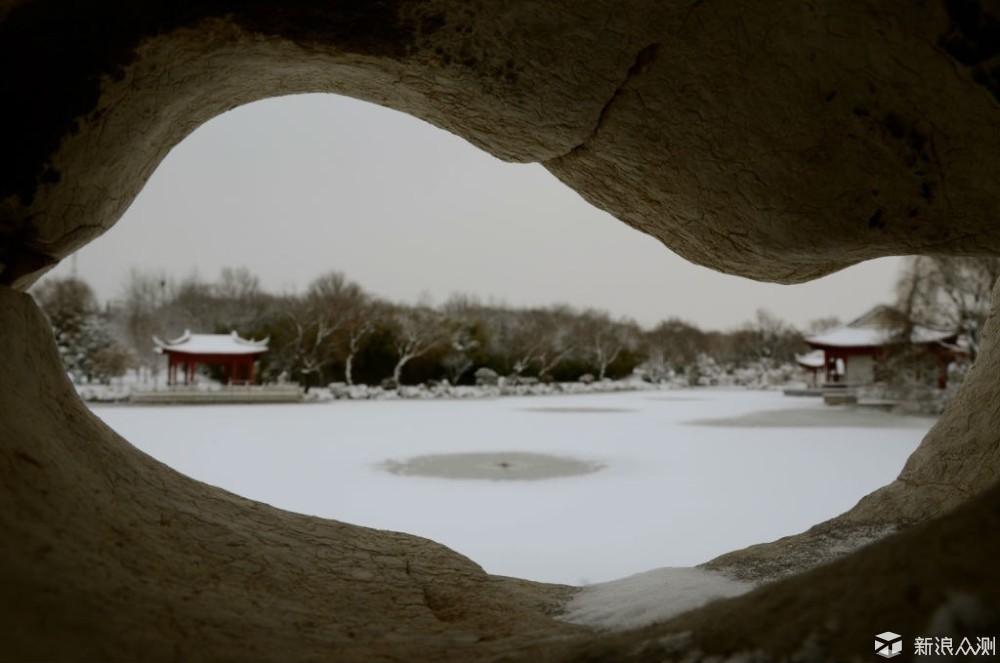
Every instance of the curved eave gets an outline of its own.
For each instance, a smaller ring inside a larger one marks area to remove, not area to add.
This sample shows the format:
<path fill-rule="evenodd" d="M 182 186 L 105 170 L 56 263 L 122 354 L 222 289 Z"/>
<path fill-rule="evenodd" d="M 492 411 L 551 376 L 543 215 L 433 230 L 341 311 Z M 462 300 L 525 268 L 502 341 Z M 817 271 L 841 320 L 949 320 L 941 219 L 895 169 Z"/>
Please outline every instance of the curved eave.
<path fill-rule="evenodd" d="M 220 361 L 229 358 L 251 356 L 257 356 L 266 352 L 268 348 L 249 348 L 245 351 L 220 353 L 202 352 L 194 352 L 167 347 L 158 348 L 162 353 L 182 358 L 187 358 L 198 359 L 203 361 L 212 360 L 216 360 Z"/>
<path fill-rule="evenodd" d="M 809 346 L 815 349 L 826 351 L 849 350 L 868 350 L 873 352 L 893 344 L 885 343 L 887 344 L 873 345 L 869 344 L 865 345 L 851 345 L 845 344 L 843 345 L 818 343 L 807 341 L 806 342 Z"/>

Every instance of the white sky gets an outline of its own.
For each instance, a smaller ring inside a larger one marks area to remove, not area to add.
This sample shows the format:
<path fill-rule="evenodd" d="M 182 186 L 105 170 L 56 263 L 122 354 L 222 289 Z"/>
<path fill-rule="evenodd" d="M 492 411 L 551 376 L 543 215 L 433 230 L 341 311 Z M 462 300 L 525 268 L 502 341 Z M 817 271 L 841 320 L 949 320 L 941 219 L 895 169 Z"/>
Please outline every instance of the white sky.
<path fill-rule="evenodd" d="M 830 314 L 849 321 L 877 303 L 890 303 L 900 259 L 876 260 L 801 286 L 778 286 L 721 274 L 688 263 L 655 241 L 590 205 L 539 166 L 503 163 L 454 136 L 405 114 L 336 95 L 302 95 L 258 102 L 224 114 L 201 127 L 169 154 L 121 221 L 112 230 L 77 253 L 76 270 L 105 299 L 119 296 L 131 267 L 164 272 L 176 279 L 195 274 L 214 281 L 223 267 L 248 266 L 271 292 L 302 291 L 314 277 L 335 268 L 373 294 L 395 301 L 413 302 L 427 294 L 437 304 L 458 291 L 521 306 L 566 302 L 579 307 L 598 307 L 649 326 L 674 315 L 708 329 L 730 329 L 749 319 L 761 307 L 798 326 Z M 72 271 L 70 258 L 52 272 L 63 277 Z"/>

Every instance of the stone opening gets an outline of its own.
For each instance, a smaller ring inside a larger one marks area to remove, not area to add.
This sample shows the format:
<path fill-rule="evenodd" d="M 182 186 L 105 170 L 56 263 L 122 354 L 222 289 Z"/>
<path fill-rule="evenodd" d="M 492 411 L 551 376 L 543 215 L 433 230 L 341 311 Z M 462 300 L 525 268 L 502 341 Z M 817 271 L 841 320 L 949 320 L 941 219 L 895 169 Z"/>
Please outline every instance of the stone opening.
<path fill-rule="evenodd" d="M 996 537 L 1000 351 L 994 316 L 985 335 L 981 357 L 961 392 L 904 469 L 899 479 L 837 519 L 797 536 L 714 560 L 709 566 L 766 578 L 788 576 L 737 599 L 692 611 L 653 629 L 601 637 L 550 618 L 566 602 L 567 590 L 487 576 L 469 560 L 427 541 L 272 510 L 177 475 L 137 452 L 87 413 L 60 372 L 54 345 L 37 310 L 19 290 L 115 223 L 163 156 L 198 124 L 232 107 L 267 96 L 317 90 L 344 92 L 421 116 L 510 161 L 537 161 L 602 208 L 700 264 L 771 282 L 800 282 L 880 254 L 1000 254 L 995 17 L 977 3 L 934 0 L 894 11 L 863 3 L 575 3 L 572 9 L 529 1 L 474 7 L 448 2 L 375 3 L 371 11 L 390 21 L 344 21 L 359 31 L 315 30 L 318 7 L 308 1 L 281 15 L 274 31 L 255 23 L 270 4 L 185 6 L 180 19 L 164 4 L 151 12 L 172 17 L 151 31 L 133 20 L 112 21 L 120 51 L 98 63 L 75 52 L 33 58 L 60 36 L 61 5 L 51 0 L 16 0 L 0 9 L 2 44 L 14 44 L 12 56 L 0 58 L 1 126 L 18 150 L 4 163 L 0 200 L 0 340 L 4 507 L 1 509 L 3 591 L 0 595 L 7 653 L 13 658 L 485 659 L 501 655 L 555 660 L 729 655 L 766 651 L 766 656 L 842 660 L 871 654 L 854 647 L 882 631 L 889 616 L 896 632 L 976 636 L 955 624 L 972 624 L 986 634 L 1000 628 Z M 100 37 L 109 17 L 131 15 L 113 2 L 73 20 L 73 33 Z M 907 530 L 846 555 L 865 532 Z M 794 574 L 840 550 L 847 556 L 801 575 Z M 86 51 L 87 38 L 66 45 Z"/>

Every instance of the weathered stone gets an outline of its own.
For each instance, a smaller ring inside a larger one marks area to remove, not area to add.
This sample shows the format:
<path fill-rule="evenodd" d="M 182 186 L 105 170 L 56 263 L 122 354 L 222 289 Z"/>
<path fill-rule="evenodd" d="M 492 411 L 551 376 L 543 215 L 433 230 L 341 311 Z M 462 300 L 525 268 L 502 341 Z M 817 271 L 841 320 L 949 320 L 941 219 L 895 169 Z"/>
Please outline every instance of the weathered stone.
<path fill-rule="evenodd" d="M 269 96 L 322 91 L 348 94 L 417 115 L 507 160 L 540 161 L 589 200 L 700 264 L 764 280 L 796 283 L 871 257 L 913 252 L 980 253 L 1000 250 L 1000 231 L 995 221 L 1000 182 L 993 176 L 1000 147 L 990 69 L 1000 56 L 967 56 L 960 44 L 980 39 L 952 2 L 828 3 L 790 7 L 776 0 L 751 3 L 560 2 L 462 3 L 439 0 L 364 3 L 303 1 L 276 10 L 265 0 L 131 3 L 113 0 L 86 6 L 39 0 L 8 9 L 0 28 L 0 94 L 13 102 L 0 107 L 0 133 L 6 157 L 0 168 L 0 277 L 20 286 L 114 224 L 168 150 L 204 121 L 238 105 Z"/>
<path fill-rule="evenodd" d="M 865 497 L 852 509 L 803 533 L 724 555 L 705 564 L 706 568 L 723 571 L 739 578 L 760 581 L 770 580 L 803 571 L 846 554 L 912 525 L 944 514 L 995 485 L 1000 477 L 1000 380 L 1000 286 L 999 282 L 994 288 L 991 313 L 983 332 L 981 353 L 958 393 L 912 455 L 895 481 Z"/>
<path fill-rule="evenodd" d="M 984 606 L 977 619 L 996 630 L 997 479 L 1000 468 L 1000 324 L 994 314 L 977 367 L 896 482 L 864 499 L 854 510 L 803 534 L 724 556 L 710 565 L 736 575 L 775 582 L 743 597 L 716 604 L 642 631 L 600 638 L 552 619 L 572 589 L 488 576 L 472 562 L 430 541 L 282 512 L 185 478 L 136 451 L 86 411 L 65 379 L 44 322 L 22 290 L 58 261 L 112 226 L 168 151 L 203 122 L 239 104 L 274 95 L 327 91 L 366 99 L 422 117 L 505 160 L 541 162 L 582 196 L 694 261 L 724 271 L 781 283 L 806 280 L 870 257 L 901 253 L 1000 254 L 1000 81 L 999 11 L 994 3 L 951 0 L 786 3 L 777 0 L 705 2 L 526 0 L 236 1 L 10 0 L 0 5 L 0 278 L 0 382 L 0 613 L 3 658 L 200 659 L 480 659 L 500 657 L 561 660 L 693 658 L 751 652 L 765 661 L 780 656 L 816 660 L 864 656 L 876 631 L 938 627 L 956 604 Z"/>
<path fill-rule="evenodd" d="M 914 637 L 952 636 L 956 648 L 966 636 L 973 643 L 1000 630 L 1000 569 L 995 562 L 1000 552 L 1000 538 L 992 534 L 1000 525 L 1000 486 L 995 486 L 947 516 L 931 520 L 832 563 L 762 587 L 743 596 L 714 603 L 663 623 L 628 633 L 582 639 L 569 644 L 561 660 L 670 661 L 831 661 L 872 660 L 874 635 L 887 629 L 906 636 L 904 661 L 914 653 Z M 948 620 L 946 613 L 955 610 L 955 604 L 969 606 Z M 945 656 L 936 660 L 963 660 L 962 656 Z M 679 650 L 674 645 L 682 634 L 683 647 Z"/>
<path fill-rule="evenodd" d="M 136 450 L 96 418 L 78 399 L 61 366 L 45 319 L 29 296 L 0 287 L 0 344 L 20 350 L 0 355 L 0 400 L 4 412 L 0 430 L 0 625 L 2 659 L 198 660 L 203 659 L 333 660 L 435 658 L 479 658 L 497 655 L 528 638 L 555 638 L 582 632 L 545 614 L 569 594 L 569 588 L 489 577 L 474 563 L 440 545 L 418 537 L 364 528 L 278 510 L 185 477 Z"/>

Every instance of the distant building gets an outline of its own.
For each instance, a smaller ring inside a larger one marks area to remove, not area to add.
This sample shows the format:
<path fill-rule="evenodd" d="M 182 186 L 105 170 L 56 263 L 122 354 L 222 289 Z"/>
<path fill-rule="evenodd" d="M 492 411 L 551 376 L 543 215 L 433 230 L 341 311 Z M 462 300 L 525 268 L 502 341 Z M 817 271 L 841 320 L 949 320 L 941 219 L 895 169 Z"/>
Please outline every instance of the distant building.
<path fill-rule="evenodd" d="M 818 374 L 826 369 L 825 355 L 822 350 L 814 350 L 803 355 L 795 354 L 796 364 L 810 374 L 810 387 L 818 387 Z"/>
<path fill-rule="evenodd" d="M 168 385 L 178 385 L 178 370 L 183 367 L 183 385 L 194 384 L 197 367 L 202 364 L 222 366 L 225 384 L 252 384 L 254 380 L 254 360 L 267 351 L 268 340 L 256 341 L 242 338 L 234 330 L 229 334 L 194 334 L 186 330 L 182 336 L 172 341 L 164 341 L 155 336 L 153 338 L 157 351 L 168 356 Z"/>
<path fill-rule="evenodd" d="M 826 382 L 853 385 L 864 385 L 879 381 L 881 371 L 892 347 L 904 343 L 909 328 L 908 340 L 915 348 L 918 360 L 914 366 L 915 378 L 920 379 L 921 365 L 932 359 L 938 388 L 946 387 L 948 364 L 966 353 L 957 345 L 958 333 L 954 331 L 931 329 L 917 325 L 908 325 L 906 318 L 902 313 L 888 306 L 878 306 L 857 319 L 841 327 L 805 337 L 805 341 L 814 351 L 822 351 Z M 815 366 L 817 356 L 810 352 L 809 360 Z"/>

